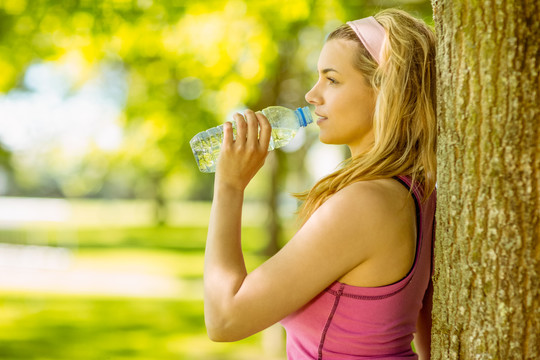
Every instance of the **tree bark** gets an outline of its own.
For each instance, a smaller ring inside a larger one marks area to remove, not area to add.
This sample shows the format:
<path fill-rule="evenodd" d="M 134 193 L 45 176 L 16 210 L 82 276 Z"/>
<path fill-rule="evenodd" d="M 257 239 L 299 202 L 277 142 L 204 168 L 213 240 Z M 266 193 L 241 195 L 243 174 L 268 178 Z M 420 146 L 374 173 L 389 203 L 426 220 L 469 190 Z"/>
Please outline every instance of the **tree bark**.
<path fill-rule="evenodd" d="M 432 339 L 432 359 L 540 359 L 540 314 L 539 291 L 540 287 L 539 202 L 540 157 L 539 126 L 540 59 L 539 55 L 540 27 L 540 6 L 536 0 L 511 2 L 489 0 L 482 2 L 433 0 L 434 16 L 438 38 L 437 74 L 439 135 L 438 140 L 438 196 L 436 240 L 434 250 L 434 297 Z"/>

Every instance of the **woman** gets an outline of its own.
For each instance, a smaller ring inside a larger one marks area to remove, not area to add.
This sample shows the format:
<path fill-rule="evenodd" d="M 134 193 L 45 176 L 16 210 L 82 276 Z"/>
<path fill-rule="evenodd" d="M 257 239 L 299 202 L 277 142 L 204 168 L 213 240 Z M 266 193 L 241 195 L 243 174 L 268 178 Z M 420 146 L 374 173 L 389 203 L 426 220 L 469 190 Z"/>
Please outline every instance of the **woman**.
<path fill-rule="evenodd" d="M 251 273 L 246 272 L 240 243 L 241 215 L 244 188 L 264 163 L 270 136 L 270 126 L 263 114 L 246 111 L 245 116 L 236 113 L 237 139 L 233 141 L 231 125 L 227 123 L 215 180 L 215 190 L 205 256 L 205 315 L 208 334 L 214 341 L 235 341 L 256 333 L 277 322 L 281 322 L 287 330 L 287 352 L 289 359 L 417 359 L 410 345 L 415 334 L 415 346 L 422 359 L 429 358 L 431 249 L 435 206 L 435 157 L 436 135 L 435 102 L 435 38 L 433 32 L 422 22 L 399 10 L 385 10 L 372 17 L 350 22 L 331 33 L 321 52 L 318 64 L 319 80 L 306 95 L 306 100 L 315 106 L 321 141 L 330 144 L 347 144 L 352 156 L 341 169 L 321 180 L 303 197 L 304 203 L 300 211 L 303 225 L 283 249 Z"/>

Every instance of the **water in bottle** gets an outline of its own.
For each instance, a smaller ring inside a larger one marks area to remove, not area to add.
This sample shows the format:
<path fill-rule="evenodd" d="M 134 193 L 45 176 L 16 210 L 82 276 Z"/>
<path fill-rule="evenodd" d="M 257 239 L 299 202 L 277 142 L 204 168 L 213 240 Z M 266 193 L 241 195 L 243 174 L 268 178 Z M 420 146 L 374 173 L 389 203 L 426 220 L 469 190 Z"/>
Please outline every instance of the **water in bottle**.
<path fill-rule="evenodd" d="M 270 106 L 261 111 L 268 119 L 272 127 L 270 143 L 268 149 L 271 150 L 284 146 L 292 140 L 300 127 L 304 127 L 313 122 L 313 118 L 310 109 L 307 107 L 300 108 L 293 110 L 280 106 Z M 215 172 L 216 163 L 218 158 L 223 137 L 223 124 L 199 133 L 192 138 L 190 142 L 191 147 L 199 168 L 201 172 Z M 235 129 L 236 124 L 232 121 L 234 136 L 236 133 Z"/>

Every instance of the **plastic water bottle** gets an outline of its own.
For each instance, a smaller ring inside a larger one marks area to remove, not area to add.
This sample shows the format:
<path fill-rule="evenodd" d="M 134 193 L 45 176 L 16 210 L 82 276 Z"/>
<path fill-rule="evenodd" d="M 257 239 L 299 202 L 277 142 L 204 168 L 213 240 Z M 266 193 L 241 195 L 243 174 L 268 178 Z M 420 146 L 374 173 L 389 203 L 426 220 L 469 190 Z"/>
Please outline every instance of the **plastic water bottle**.
<path fill-rule="evenodd" d="M 272 150 L 283 146 L 289 143 L 296 134 L 300 127 L 304 127 L 313 122 L 313 118 L 310 109 L 307 107 L 300 108 L 293 110 L 280 106 L 270 106 L 261 111 L 267 118 L 272 126 L 271 137 L 268 150 Z M 223 125 L 221 125 L 196 134 L 189 142 L 198 165 L 200 171 L 208 173 L 215 172 L 217 159 L 219 154 L 223 138 Z M 233 135 L 236 136 L 236 123 L 232 121 L 233 127 Z"/>

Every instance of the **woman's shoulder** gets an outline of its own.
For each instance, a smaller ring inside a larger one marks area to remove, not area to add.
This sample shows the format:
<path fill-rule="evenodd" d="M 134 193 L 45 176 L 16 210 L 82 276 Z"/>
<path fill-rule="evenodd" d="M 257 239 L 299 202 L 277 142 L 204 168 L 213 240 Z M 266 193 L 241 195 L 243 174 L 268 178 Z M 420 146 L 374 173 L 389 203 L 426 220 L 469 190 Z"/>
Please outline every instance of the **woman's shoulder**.
<path fill-rule="evenodd" d="M 396 180 L 392 179 L 377 179 L 379 180 L 360 181 L 350 184 L 334 194 L 316 210 L 308 222 L 308 228 L 313 230 L 309 236 L 323 236 L 327 241 L 341 250 L 340 256 L 348 257 L 348 253 L 354 254 L 353 266 L 340 276 L 345 283 L 361 286 L 371 286 L 374 281 L 368 280 L 364 271 L 368 263 L 378 269 L 383 269 L 388 263 L 389 259 L 400 264 L 402 260 L 404 265 L 399 267 L 400 272 L 397 276 L 391 275 L 392 279 L 397 278 L 410 268 L 410 259 L 414 257 L 415 207 L 407 189 Z M 373 270 L 365 270 L 371 274 Z M 405 237 L 411 241 L 404 241 Z M 379 273 L 377 279 L 381 278 Z"/>
<path fill-rule="evenodd" d="M 399 221 L 399 218 L 409 218 L 407 214 L 411 209 L 414 213 L 414 205 L 407 189 L 396 180 L 391 178 L 355 182 L 345 187 L 334 194 L 324 203 L 317 210 L 312 216 L 318 220 L 323 219 L 330 225 L 339 226 L 344 226 L 356 228 L 364 228 L 368 225 L 372 226 L 376 229 L 380 226 L 386 226 L 390 218 Z"/>
<path fill-rule="evenodd" d="M 367 180 L 354 182 L 339 191 L 330 198 L 334 201 L 331 201 L 343 205 L 357 206 L 371 208 L 394 208 L 398 203 L 402 206 L 409 196 L 409 191 L 400 182 L 393 178 L 383 178 L 381 179 Z"/>

